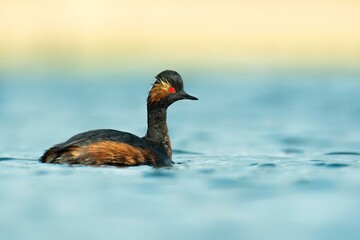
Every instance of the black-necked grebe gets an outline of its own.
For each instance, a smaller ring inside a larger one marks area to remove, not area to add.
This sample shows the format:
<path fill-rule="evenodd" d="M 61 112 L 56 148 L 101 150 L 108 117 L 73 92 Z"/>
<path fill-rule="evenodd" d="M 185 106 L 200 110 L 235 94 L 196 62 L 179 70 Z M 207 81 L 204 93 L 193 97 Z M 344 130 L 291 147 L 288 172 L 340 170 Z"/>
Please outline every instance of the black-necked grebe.
<path fill-rule="evenodd" d="M 156 76 L 156 80 L 151 89 L 147 98 L 148 124 L 147 134 L 141 138 L 129 133 L 108 129 L 93 130 L 78 134 L 63 143 L 58 144 L 47 150 L 40 159 L 40 162 L 47 163 L 70 164 L 77 164 L 99 166 L 104 165 L 119 166 L 117 167 L 144 165 L 161 166 L 168 166 L 172 164 L 172 150 L 166 120 L 167 109 L 172 103 L 183 99 L 198 100 L 197 98 L 187 94 L 183 88 L 183 81 L 180 75 L 176 71 L 167 70 L 160 73 Z"/>

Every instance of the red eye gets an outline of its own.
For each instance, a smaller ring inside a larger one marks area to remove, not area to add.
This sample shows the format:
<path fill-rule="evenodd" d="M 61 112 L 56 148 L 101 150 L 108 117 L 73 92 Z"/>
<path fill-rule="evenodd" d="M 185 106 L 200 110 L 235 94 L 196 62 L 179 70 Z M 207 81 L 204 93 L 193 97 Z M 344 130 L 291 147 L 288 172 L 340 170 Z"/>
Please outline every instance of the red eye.
<path fill-rule="evenodd" d="M 170 87 L 169 90 L 170 93 L 175 93 L 176 91 L 174 87 Z"/>

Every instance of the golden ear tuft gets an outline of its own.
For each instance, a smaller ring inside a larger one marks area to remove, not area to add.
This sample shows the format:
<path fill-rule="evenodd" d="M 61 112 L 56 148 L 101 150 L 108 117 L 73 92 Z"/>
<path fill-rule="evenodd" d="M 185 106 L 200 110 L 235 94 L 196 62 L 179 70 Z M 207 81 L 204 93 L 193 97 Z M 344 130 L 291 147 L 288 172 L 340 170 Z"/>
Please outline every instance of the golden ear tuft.
<path fill-rule="evenodd" d="M 160 79 L 154 83 L 152 88 L 149 93 L 148 100 L 149 103 L 152 104 L 159 101 L 163 98 L 170 94 L 168 89 L 172 87 L 170 83 L 166 80 Z"/>

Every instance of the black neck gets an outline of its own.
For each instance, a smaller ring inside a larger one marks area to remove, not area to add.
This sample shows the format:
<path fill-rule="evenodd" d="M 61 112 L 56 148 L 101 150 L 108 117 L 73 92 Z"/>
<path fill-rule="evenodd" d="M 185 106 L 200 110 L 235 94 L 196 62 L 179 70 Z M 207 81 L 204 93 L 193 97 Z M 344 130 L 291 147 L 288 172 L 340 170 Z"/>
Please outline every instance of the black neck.
<path fill-rule="evenodd" d="M 171 159 L 172 155 L 172 151 L 170 139 L 167 126 L 166 117 L 167 109 L 164 107 L 160 107 L 156 108 L 149 106 L 148 107 L 148 128 L 145 137 L 146 138 L 157 143 L 161 144 L 165 149 L 170 159 Z"/>

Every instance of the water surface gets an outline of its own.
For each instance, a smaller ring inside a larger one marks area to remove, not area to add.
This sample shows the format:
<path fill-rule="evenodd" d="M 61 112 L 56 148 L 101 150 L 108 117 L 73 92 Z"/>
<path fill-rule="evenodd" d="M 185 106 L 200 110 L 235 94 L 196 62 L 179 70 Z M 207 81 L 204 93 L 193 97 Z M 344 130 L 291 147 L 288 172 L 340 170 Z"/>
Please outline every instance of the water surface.
<path fill-rule="evenodd" d="M 76 82 L 72 83 L 30 82 L 25 83 L 6 81 L 0 83 L 0 239 L 226 239 L 360 239 L 360 83 L 354 79 L 343 79 L 339 81 L 316 81 L 312 79 L 301 79 L 297 81 L 250 81 L 238 83 L 204 82 L 185 82 L 186 91 L 200 98 L 198 102 L 184 101 L 176 103 L 169 108 L 168 119 L 176 163 L 173 168 L 155 169 L 145 166 L 120 169 L 109 167 L 76 167 L 40 164 L 36 161 L 45 149 L 79 132 L 99 128 L 113 128 L 143 135 L 146 130 L 146 110 L 145 101 L 150 82 Z"/>

